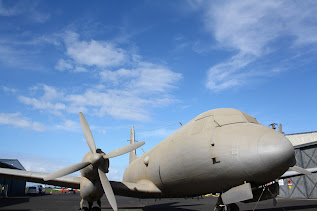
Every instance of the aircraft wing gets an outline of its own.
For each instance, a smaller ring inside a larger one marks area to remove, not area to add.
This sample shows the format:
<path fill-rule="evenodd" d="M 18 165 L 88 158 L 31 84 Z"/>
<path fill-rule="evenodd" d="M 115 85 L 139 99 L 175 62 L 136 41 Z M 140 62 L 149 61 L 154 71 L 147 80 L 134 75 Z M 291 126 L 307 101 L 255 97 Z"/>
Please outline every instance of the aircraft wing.
<path fill-rule="evenodd" d="M 49 173 L 34 172 L 28 171 L 18 170 L 14 169 L 0 168 L 0 177 L 6 177 L 4 178 L 23 180 L 25 181 L 52 185 L 77 189 L 81 188 L 80 187 L 80 177 L 69 176 L 65 176 L 51 180 L 45 181 L 44 182 L 43 177 L 49 175 Z M 139 183 L 120 182 L 114 181 L 110 181 L 113 190 L 116 195 L 120 195 L 133 197 L 137 197 L 141 196 L 146 197 L 146 196 L 151 197 L 157 196 L 158 197 L 162 195 L 161 190 L 156 187 L 153 183 L 148 180 L 144 180 Z"/>
<path fill-rule="evenodd" d="M 69 176 L 65 176 L 48 181 L 44 181 L 42 177 L 49 175 L 48 173 L 35 172 L 19 170 L 14 169 L 0 168 L 0 177 L 5 177 L 11 179 L 17 179 L 26 181 L 31 182 L 39 183 L 43 184 L 47 184 L 64 187 L 68 187 L 72 188 L 79 189 L 80 185 L 80 177 Z"/>
<path fill-rule="evenodd" d="M 284 179 L 293 177 L 302 175 L 306 175 L 300 172 L 294 171 L 286 171 L 280 178 L 280 179 Z M 313 173 L 317 172 L 317 168 L 307 168 L 309 169 L 304 169 L 306 170 L 312 173 Z"/>

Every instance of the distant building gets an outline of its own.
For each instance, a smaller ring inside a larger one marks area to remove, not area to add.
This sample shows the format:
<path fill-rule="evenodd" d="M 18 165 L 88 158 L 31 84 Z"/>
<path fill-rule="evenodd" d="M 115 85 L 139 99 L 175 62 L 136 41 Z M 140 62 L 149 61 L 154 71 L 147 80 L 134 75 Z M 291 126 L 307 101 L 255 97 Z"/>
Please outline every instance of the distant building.
<path fill-rule="evenodd" d="M 305 169 L 310 168 L 317 168 L 317 130 L 312 132 L 299 133 L 293 134 L 289 134 L 285 136 L 290 140 L 293 145 L 295 149 L 295 154 L 297 162 L 296 165 Z M 312 175 L 306 176 L 299 176 L 293 177 L 289 179 L 285 179 L 280 182 L 280 191 L 279 196 L 288 198 L 317 199 L 317 173 L 313 173 Z"/>
<path fill-rule="evenodd" d="M 2 191 L 2 195 L 12 196 L 23 195 L 25 194 L 25 190 L 26 182 L 24 181 L 12 179 L 4 178 L 0 177 L 0 194 Z M 17 159 L 0 159 L 0 168 L 7 168 L 14 169 L 25 170 L 23 166 L 21 164 Z"/>

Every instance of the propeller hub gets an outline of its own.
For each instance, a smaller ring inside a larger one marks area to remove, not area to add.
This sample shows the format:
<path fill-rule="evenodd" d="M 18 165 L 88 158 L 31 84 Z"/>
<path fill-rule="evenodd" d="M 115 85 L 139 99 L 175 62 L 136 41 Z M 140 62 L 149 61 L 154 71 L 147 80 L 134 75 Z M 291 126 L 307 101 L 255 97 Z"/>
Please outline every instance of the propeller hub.
<path fill-rule="evenodd" d="M 95 165 L 101 162 L 103 158 L 104 157 L 100 154 L 98 153 L 94 153 L 96 154 L 92 154 L 91 157 L 91 164 L 94 165 Z"/>

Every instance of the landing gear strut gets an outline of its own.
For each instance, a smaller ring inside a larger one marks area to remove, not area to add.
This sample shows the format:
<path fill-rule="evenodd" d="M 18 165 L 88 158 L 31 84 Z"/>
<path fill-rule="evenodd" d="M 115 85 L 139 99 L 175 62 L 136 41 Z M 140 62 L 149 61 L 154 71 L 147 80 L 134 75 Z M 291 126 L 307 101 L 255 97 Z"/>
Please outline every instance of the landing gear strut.
<path fill-rule="evenodd" d="M 84 201 L 83 198 L 80 202 L 80 206 L 79 211 L 101 211 L 101 201 L 99 200 L 97 201 L 98 207 L 93 207 L 92 208 L 93 204 L 92 202 L 88 202 L 88 207 L 84 207 L 83 205 Z"/>
<path fill-rule="evenodd" d="M 239 211 L 239 207 L 235 204 L 234 203 L 232 204 L 224 205 L 222 200 L 221 195 L 218 198 L 218 200 L 215 206 L 214 211 Z"/>

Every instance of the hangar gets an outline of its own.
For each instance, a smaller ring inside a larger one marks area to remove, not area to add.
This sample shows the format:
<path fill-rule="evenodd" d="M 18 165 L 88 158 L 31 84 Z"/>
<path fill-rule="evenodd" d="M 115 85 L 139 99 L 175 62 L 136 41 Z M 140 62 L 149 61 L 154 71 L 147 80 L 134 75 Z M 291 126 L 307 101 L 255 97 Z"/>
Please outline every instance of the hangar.
<path fill-rule="evenodd" d="M 317 168 L 317 130 L 312 132 L 298 133 L 285 135 L 290 140 L 293 145 L 295 149 L 295 154 L 298 166 L 305 169 L 308 168 Z M 289 179 L 280 180 L 280 187 L 279 196 L 285 198 L 310 199 L 317 199 L 317 173 L 307 176 L 299 176 L 293 177 Z"/>
<path fill-rule="evenodd" d="M 5 178 L 0 177 L 0 196 L 4 197 L 9 196 L 25 195 L 25 190 L 26 182 L 24 181 L 11 179 Z M 0 159 L 0 168 L 7 168 L 14 169 L 25 170 L 21 163 L 16 159 Z"/>

